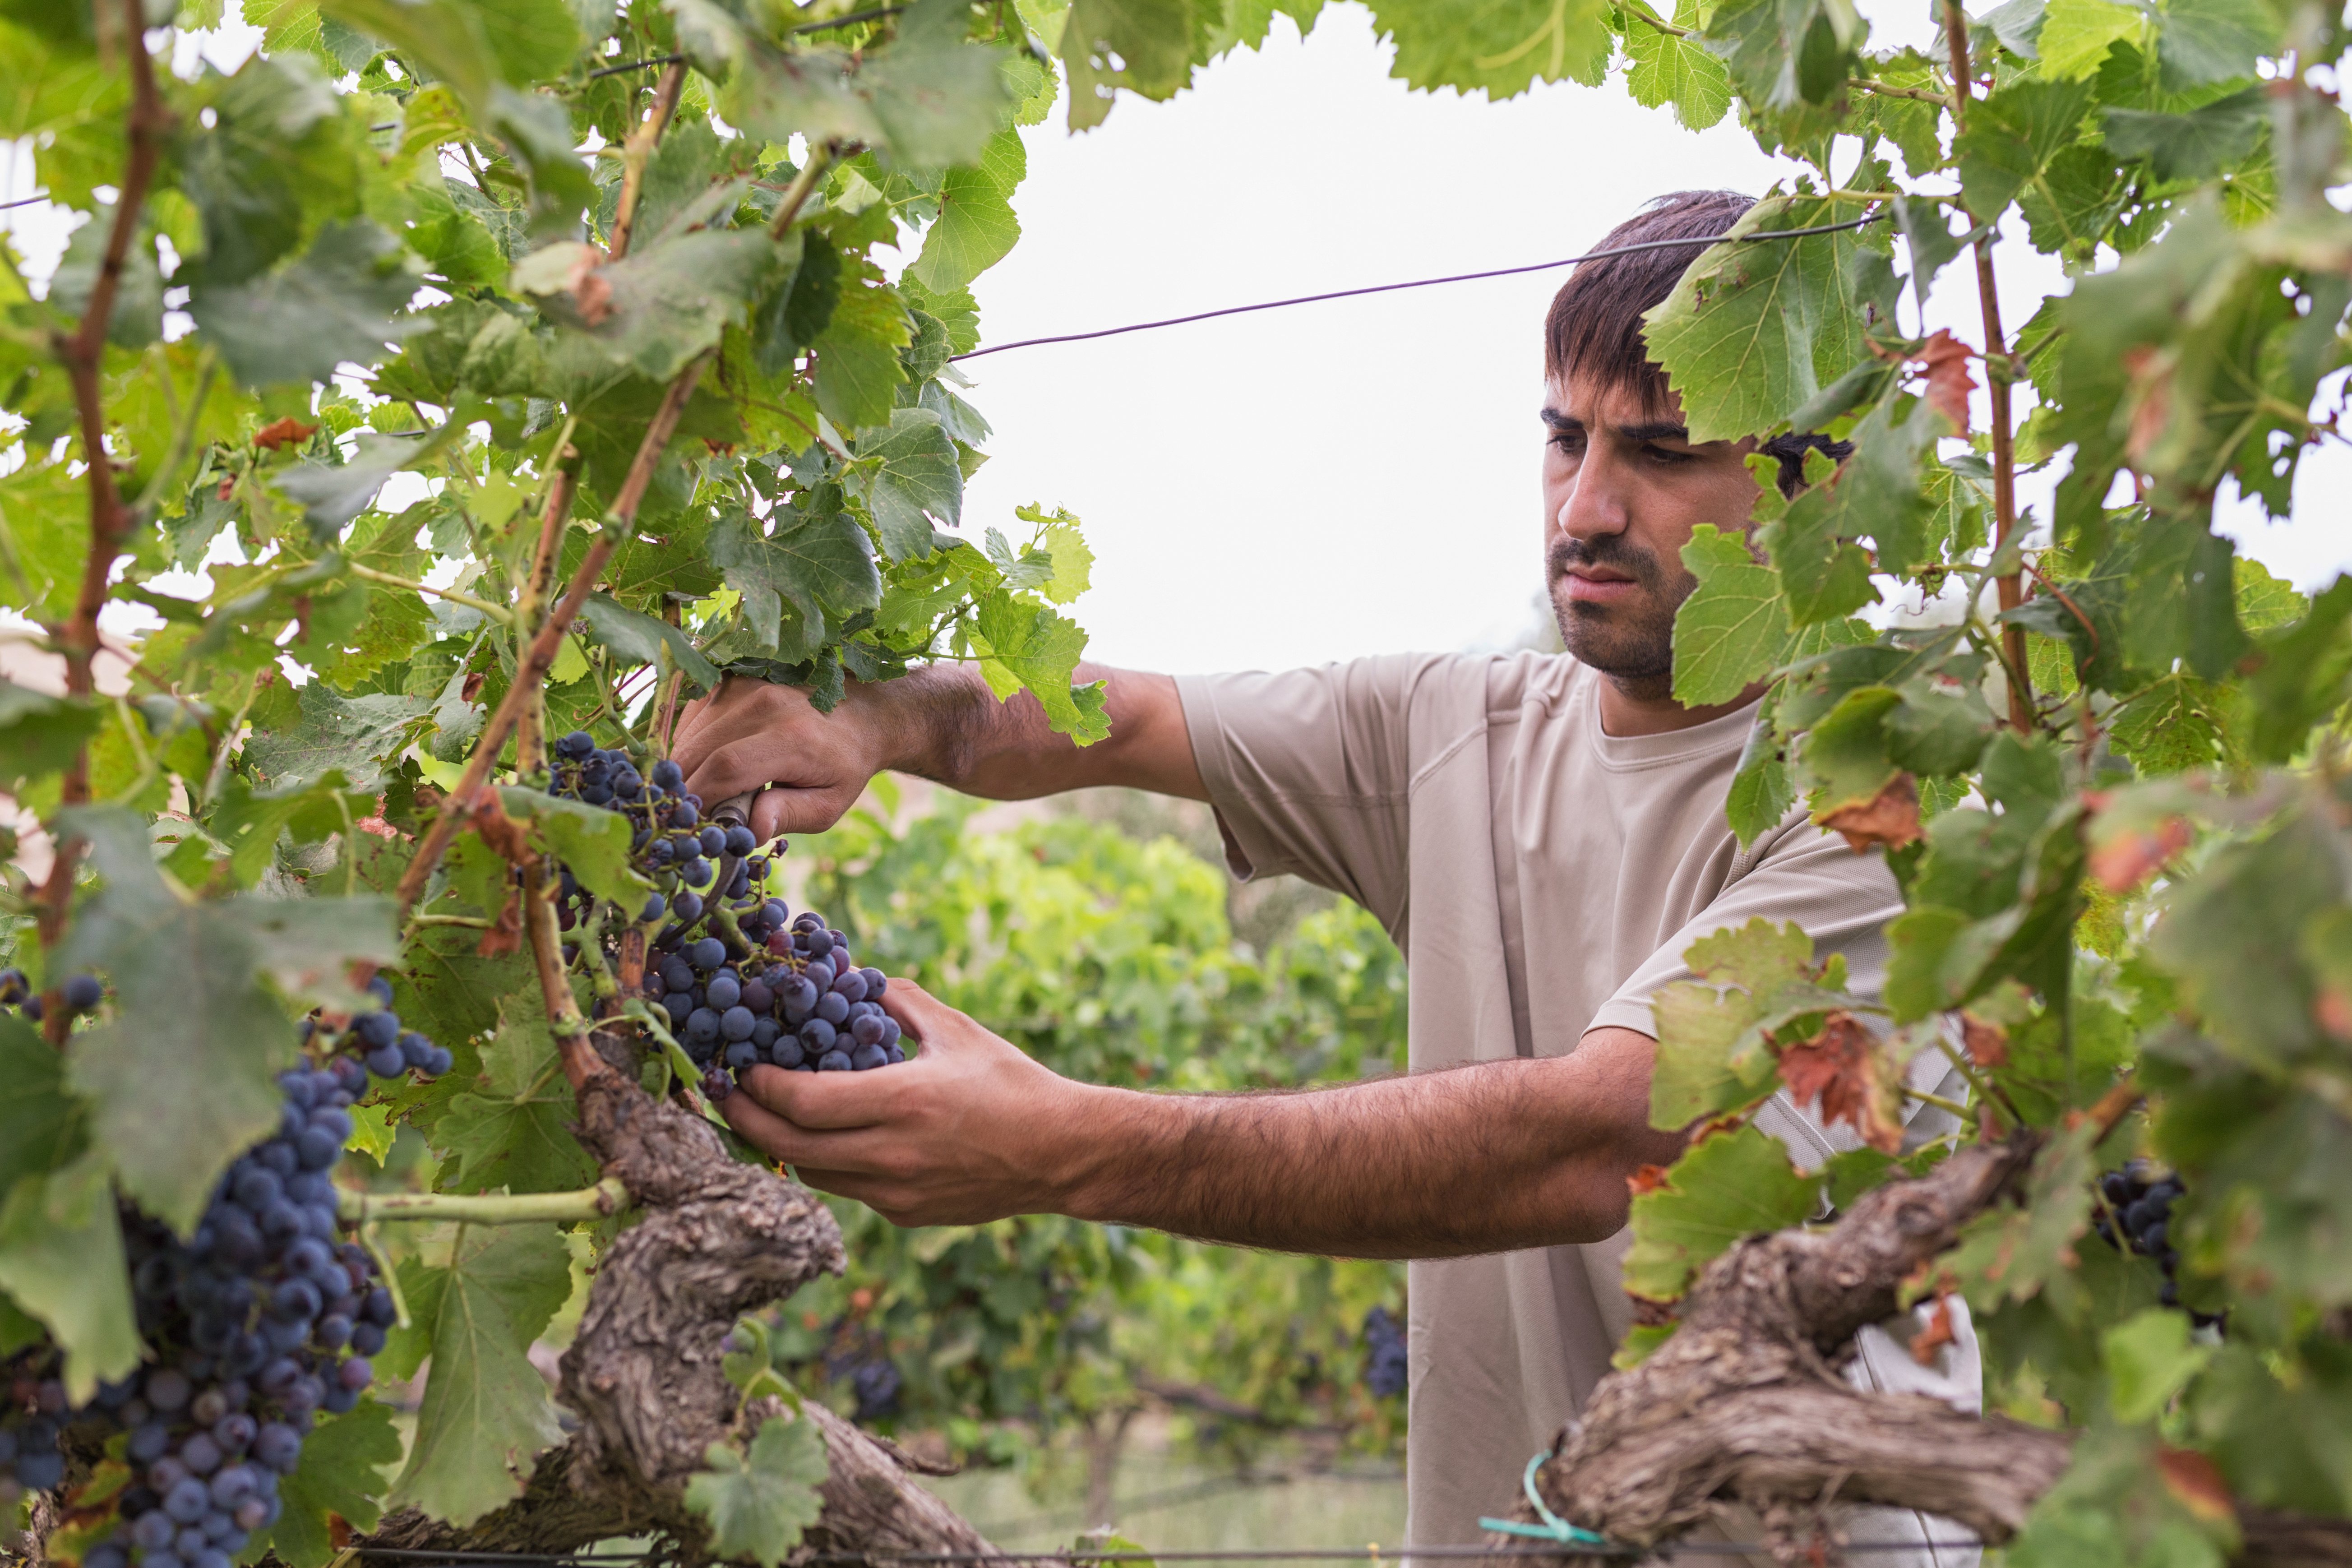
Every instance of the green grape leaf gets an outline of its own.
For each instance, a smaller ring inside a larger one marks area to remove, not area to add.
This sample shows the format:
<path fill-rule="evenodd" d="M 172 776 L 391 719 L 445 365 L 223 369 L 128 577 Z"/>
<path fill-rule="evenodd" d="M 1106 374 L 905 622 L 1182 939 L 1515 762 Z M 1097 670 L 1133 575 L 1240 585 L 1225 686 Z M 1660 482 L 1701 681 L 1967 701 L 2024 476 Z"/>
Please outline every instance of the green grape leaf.
<path fill-rule="evenodd" d="M 1800 780 L 1809 790 L 1808 804 L 1817 823 L 1844 806 L 1864 805 L 1875 798 L 1900 771 L 1890 756 L 1885 721 L 1902 700 L 1896 692 L 1880 685 L 1846 691 L 1832 710 L 1808 731 L 1797 757 Z"/>
<path fill-rule="evenodd" d="M 0 679 L 0 788 L 20 795 L 26 779 L 60 772 L 99 731 L 104 715 L 87 700 L 45 694 Z"/>
<path fill-rule="evenodd" d="M 265 1542 L 271 1554 L 290 1568 L 324 1568 L 335 1556 L 334 1521 L 340 1519 L 354 1531 L 371 1531 L 383 1516 L 377 1500 L 385 1489 L 383 1472 L 400 1461 L 404 1447 L 391 1407 L 372 1399 L 362 1399 L 351 1412 L 326 1419 L 305 1438 L 297 1468 L 281 1484 L 284 1514 L 257 1542 Z"/>
<path fill-rule="evenodd" d="M 135 243 L 126 251 L 109 319 L 107 341 L 115 346 L 134 351 L 143 348 L 161 335 L 163 282 L 154 252 L 150 245 Z M 84 314 L 102 265 L 112 226 L 112 205 L 101 204 L 93 220 L 73 233 L 52 277 L 47 302 L 78 318 Z"/>
<path fill-rule="evenodd" d="M 45 1324 L 65 1354 L 64 1379 L 76 1404 L 89 1402 L 99 1382 L 121 1379 L 138 1366 L 142 1355 L 117 1216 L 116 1200 L 103 1157 L 94 1152 L 55 1172 L 21 1177 L 0 1202 L 0 1289 L 26 1313 Z"/>
<path fill-rule="evenodd" d="M 1710 45 L 1727 59 L 1731 78 L 1740 92 L 1758 108 L 1784 117 L 1783 141 L 1792 132 L 1808 133 L 1825 120 L 1824 107 L 1839 103 L 1866 26 L 1850 5 L 1811 0 L 1733 0 L 1714 9 L 1706 25 Z"/>
<path fill-rule="evenodd" d="M 1746 243 L 1732 238 L 1708 248 L 1690 265 L 1666 300 L 1647 313 L 1645 336 L 1652 356 L 1666 370 L 1694 441 L 1735 438 L 1770 431 L 1865 357 L 1863 320 L 1848 298 L 1844 280 L 1852 259 L 1865 248 L 1883 249 L 1887 242 L 1876 229 L 1857 229 L 1788 241 Z M 1775 195 L 1756 204 L 1728 231 L 1735 236 L 1835 223 L 1857 216 L 1842 199 Z"/>
<path fill-rule="evenodd" d="M 590 595 L 582 605 L 578 622 L 590 639 L 626 661 L 681 670 L 698 686 L 706 690 L 716 686 L 719 673 L 683 629 L 625 605 L 602 593 Z"/>
<path fill-rule="evenodd" d="M 1395 40 L 1396 59 L 1391 74 L 1422 89 L 1452 87 L 1465 93 L 1483 90 L 1493 102 L 1515 96 L 1538 81 L 1572 79 L 1589 86 L 1601 83 L 1613 52 L 1614 40 L 1601 0 L 1476 0 L 1465 5 L 1444 5 L 1433 0 L 1381 0 L 1372 7 L 1376 25 Z"/>
<path fill-rule="evenodd" d="M 913 342 L 913 325 L 900 298 L 889 288 L 867 285 L 844 290 L 824 330 L 815 340 L 817 361 L 815 395 L 819 408 L 838 429 L 857 430 L 890 422 L 897 388 L 906 380 L 899 353 Z"/>
<path fill-rule="evenodd" d="M 1007 131 L 992 137 L 979 167 L 952 168 L 943 176 L 938 198 L 940 215 L 925 235 L 921 252 L 906 271 L 925 289 L 941 295 L 955 293 L 1008 253 L 1020 237 L 1020 226 L 1009 200 L 1025 173 L 1025 153 L 1016 132 Z"/>
<path fill-rule="evenodd" d="M 1100 124 L 1108 112 L 1117 89 L 1124 88 L 1148 100 L 1165 100 L 1190 81 L 1195 30 L 1194 0 L 1069 0 L 1053 47 L 1066 68 L 1069 89 L 1067 127 L 1073 132 Z"/>
<path fill-rule="evenodd" d="M 244 775 L 231 773 L 206 823 L 207 831 L 229 850 L 228 863 L 236 882 L 249 888 L 274 862 L 281 835 L 297 846 L 320 843 L 346 830 L 348 824 L 374 815 L 375 791 L 347 789 L 341 770 L 331 767 L 313 780 L 297 780 L 282 789 L 257 790 Z"/>
<path fill-rule="evenodd" d="M 520 87 L 541 79 L 561 76 L 581 47 L 580 28 L 572 7 L 562 0 L 320 0 L 322 13 L 380 38 L 450 86 L 471 105 L 488 105 L 499 81 Z"/>
<path fill-rule="evenodd" d="M 870 537 L 851 515 L 833 510 L 799 514 L 788 507 L 776 510 L 774 532 L 761 538 L 757 521 L 741 512 L 724 515 L 709 534 L 709 555 L 729 584 L 741 595 L 743 617 L 761 645 L 789 663 L 813 657 L 827 637 L 828 616 L 837 621 L 880 605 L 881 582 Z"/>
<path fill-rule="evenodd" d="M 2155 1419 L 2212 1357 L 2213 1346 L 2190 1343 L 2191 1324 L 2187 1314 L 2173 1308 L 2147 1307 L 2100 1333 L 2102 1358 L 2109 1373 L 2109 1403 L 2118 1421 L 2134 1424 Z"/>
<path fill-rule="evenodd" d="M 1034 504 L 1014 509 L 1016 518 L 1042 525 L 1037 545 L 1053 562 L 1052 574 L 1037 590 L 1051 603 L 1066 606 L 1088 590 L 1095 556 L 1083 537 L 1078 520 L 1063 508 L 1047 514 L 1042 507 Z"/>
<path fill-rule="evenodd" d="M 963 480 L 954 444 L 934 412 L 921 408 L 893 409 L 887 434 L 861 446 L 857 471 L 886 555 L 893 563 L 927 555 L 932 552 L 932 521 L 951 528 L 960 521 Z M 864 467 L 868 461 L 878 465 L 868 473 Z"/>
<path fill-rule="evenodd" d="M 631 862 L 632 821 L 620 813 L 517 786 L 504 786 L 499 793 L 509 815 L 531 819 L 540 844 L 555 856 L 588 891 L 620 905 L 633 915 L 653 888 L 652 882 L 634 868 Z"/>
<path fill-rule="evenodd" d="M 1750 1124 L 1711 1134 L 1693 1144 L 1669 1170 L 1662 1185 L 1633 1198 L 1631 1220 L 1634 1239 L 1623 1261 L 1623 1285 L 1628 1293 L 1648 1301 L 1671 1301 L 1683 1296 L 1706 1265 L 1746 1236 L 1778 1230 L 1811 1218 L 1822 1201 L 1819 1179 L 1795 1171 L 1782 1144 Z"/>
<path fill-rule="evenodd" d="M 193 289 L 187 309 L 208 341 L 243 384 L 253 387 L 325 381 L 345 359 L 372 363 L 383 356 L 385 344 L 400 337 L 406 323 L 393 320 L 415 290 L 417 280 L 404 266 L 400 242 L 366 219 L 328 226 L 300 258 L 276 271 L 232 285 L 200 284 Z"/>
<path fill-rule="evenodd" d="M 713 1444 L 706 1454 L 706 1468 L 688 1480 L 687 1507 L 710 1521 L 712 1552 L 725 1558 L 751 1558 L 767 1568 L 777 1568 L 824 1510 L 820 1488 L 830 1474 L 825 1444 L 814 1421 L 777 1415 L 764 1421 L 744 1455 L 724 1443 Z"/>
<path fill-rule="evenodd" d="M 2109 152 L 2124 160 L 2147 159 L 2160 180 L 2200 179 L 2229 170 L 2252 153 L 2270 119 L 2266 88 L 2254 86 L 2186 112 L 2175 113 L 2113 107 L 2103 111 L 2104 141 Z"/>
<path fill-rule="evenodd" d="M 2228 845 L 2179 888 L 2149 942 L 2149 950 L 2178 979 L 2185 996 L 2203 1014 L 2204 1027 L 2231 1051 L 2258 1067 L 2277 1071 L 2297 1057 L 2311 1038 L 2316 987 L 2297 950 L 2305 925 L 2344 898 L 2336 859 L 2340 843 L 2321 812 L 2298 808 L 2259 840 Z"/>
<path fill-rule="evenodd" d="M 257 732 L 247 743 L 243 761 L 268 790 L 280 793 L 318 784 L 331 773 L 340 773 L 356 790 L 373 787 L 411 737 L 419 720 L 433 709 L 426 698 L 386 693 L 343 697 L 314 680 L 302 687 L 298 697 L 300 722 L 289 730 Z"/>
<path fill-rule="evenodd" d="M 339 98 L 314 58 L 298 53 L 249 58 L 211 95 L 212 125 L 186 146 L 183 189 L 202 219 L 203 251 L 193 276 L 220 286 L 239 283 L 261 272 L 294 249 L 303 235 L 306 205 L 320 198 L 355 197 L 352 157 L 337 137 L 319 131 L 342 120 Z"/>
<path fill-rule="evenodd" d="M 1667 1130 L 1683 1128 L 1704 1117 L 1743 1108 L 1772 1091 L 1775 1057 L 1764 1047 L 1761 1031 L 1778 1027 L 1801 1010 L 1820 1011 L 1836 1004 L 1813 986 L 1812 941 L 1794 923 L 1776 926 L 1757 916 L 1742 926 L 1715 931 L 1693 943 L 1683 957 L 1696 978 L 1664 985 L 1653 999 L 1658 1048 L 1649 1110 L 1652 1125 Z"/>
<path fill-rule="evenodd" d="M 479 1051 L 483 1071 L 475 1090 L 453 1095 L 433 1126 L 432 1140 L 445 1155 L 443 1184 L 453 1192 L 478 1193 L 504 1188 L 515 1192 L 571 1191 L 593 1183 L 597 1167 L 569 1131 L 577 1119 L 576 1103 L 546 1020 L 544 998 L 532 987 L 500 1002 L 499 1033 Z"/>
<path fill-rule="evenodd" d="M 932 168 L 974 163 L 1011 103 L 999 46 L 966 42 L 966 8 L 957 0 L 919 0 L 900 16 L 897 37 L 887 46 L 855 56 L 824 47 L 786 52 L 746 37 L 743 55 L 721 90 L 720 110 L 730 122 L 775 143 L 803 133 L 812 142 L 855 142 L 885 153 L 896 165 Z"/>
<path fill-rule="evenodd" d="M 2093 95 L 2090 82 L 2072 79 L 2033 80 L 2012 81 L 1970 107 L 1968 124 L 1954 146 L 1969 210 L 1981 222 L 1991 222 L 2047 164 L 2057 152 L 2075 142 Z"/>
<path fill-rule="evenodd" d="M 2278 50 L 2281 26 L 2277 15 L 2261 0 L 2166 0 L 2157 47 L 2165 87 L 2178 90 L 2231 81 L 2254 75 L 2258 59 Z"/>
<path fill-rule="evenodd" d="M 542 1377 L 527 1358 L 528 1348 L 571 1292 L 571 1257 L 552 1228 L 520 1226 L 466 1227 L 448 1268 L 419 1271 L 419 1289 L 408 1289 L 409 1269 L 403 1268 L 404 1292 L 432 1362 L 405 1466 L 383 1503 L 388 1508 L 409 1506 L 463 1528 L 519 1495 L 535 1457 L 562 1436 Z"/>
<path fill-rule="evenodd" d="M 1639 0 L 1627 0 L 1629 25 L 1626 29 L 1627 86 L 1635 100 L 1646 107 L 1672 106 L 1676 121 L 1687 130 L 1705 130 L 1720 121 L 1728 110 L 1732 93 L 1725 64 L 1696 37 L 1682 37 L 1646 24 L 1655 15 Z M 1677 0 L 1673 25 L 1695 32 L 1698 26 L 1699 0 Z"/>
<path fill-rule="evenodd" d="M 252 940 L 257 971 L 272 980 L 281 994 L 300 1003 L 349 1008 L 364 1005 L 364 994 L 352 986 L 348 974 L 354 963 L 384 965 L 397 962 L 401 952 L 399 912 L 391 898 L 358 892 L 349 897 L 315 896 L 295 899 L 249 894 L 209 906 L 211 915 L 240 927 Z"/>
<path fill-rule="evenodd" d="M 1783 661 L 1789 640 L 1777 572 L 1754 558 L 1745 535 L 1700 523 L 1681 551 L 1682 562 L 1698 584 L 1677 610 L 1673 631 L 1674 694 L 1678 701 L 1694 707 L 1729 701 Z"/>
<path fill-rule="evenodd" d="M 79 1155 L 88 1142 L 85 1109 L 64 1089 L 63 1057 L 21 1018 L 12 1012 L 0 1014 L 0 1197 L 5 1197 L 19 1178 L 51 1172 Z"/>
<path fill-rule="evenodd" d="M 1090 744 L 1109 733 L 1100 683 L 1074 688 L 1073 677 L 1084 649 L 1085 635 L 1076 625 L 1047 606 L 998 589 L 984 596 L 973 619 L 972 641 L 983 679 L 1001 702 L 1024 688 L 1037 697 L 1053 732 L 1070 735 L 1079 745 Z"/>
<path fill-rule="evenodd" d="M 2095 78 L 2115 43 L 2141 43 L 2150 24 L 2144 10 L 2111 0 L 2050 0 L 2037 42 L 2040 75 L 2055 81 Z"/>
<path fill-rule="evenodd" d="M 121 807 L 80 807 L 59 815 L 59 826 L 83 837 L 105 886 L 82 906 L 54 961 L 66 972 L 91 966 L 105 971 L 115 991 L 112 1016 L 80 1033 L 67 1065 L 68 1085 L 89 1104 L 95 1149 L 111 1163 L 124 1191 L 145 1209 L 184 1233 L 193 1228 L 216 1177 L 236 1152 L 268 1133 L 279 1121 L 279 1098 L 271 1073 L 293 1054 L 293 1031 L 278 1004 L 256 983 L 258 945 L 246 923 L 202 905 L 183 902 L 157 873 L 145 826 Z"/>
<path fill-rule="evenodd" d="M 614 263 L 596 265 L 601 253 L 579 241 L 560 241 L 516 264 L 514 288 L 541 298 L 549 313 L 583 328 L 587 338 L 613 359 L 656 381 L 668 381 L 692 358 L 717 344 L 725 328 L 747 321 L 751 307 L 780 276 L 780 251 L 764 230 L 698 229 L 659 238 Z"/>
<path fill-rule="evenodd" d="M 1772 715 L 1777 704 L 1777 692 L 1762 703 L 1742 750 L 1727 798 L 1727 818 L 1743 847 L 1753 844 L 1758 837 L 1782 820 L 1795 805 L 1796 795 L 1775 734 Z"/>

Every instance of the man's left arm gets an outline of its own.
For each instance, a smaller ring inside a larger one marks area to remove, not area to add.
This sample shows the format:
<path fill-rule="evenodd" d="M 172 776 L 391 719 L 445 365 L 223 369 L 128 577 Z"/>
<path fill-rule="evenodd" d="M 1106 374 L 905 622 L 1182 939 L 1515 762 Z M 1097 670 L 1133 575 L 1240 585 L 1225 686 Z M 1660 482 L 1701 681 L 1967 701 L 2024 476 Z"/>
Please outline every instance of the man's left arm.
<path fill-rule="evenodd" d="M 1622 1228 L 1630 1198 L 1625 1179 L 1642 1164 L 1672 1161 L 1683 1140 L 1647 1124 L 1653 1039 L 1633 1028 L 1595 1028 L 1566 1057 L 1509 1059 L 1326 1089 L 1226 1094 L 1155 1094 L 1092 1086 L 1060 1078 L 985 1028 L 908 984 L 894 980 L 883 1004 L 922 1047 L 907 1064 L 871 1073 L 811 1074 L 753 1067 L 722 1109 L 739 1132 L 817 1188 L 861 1200 L 899 1225 L 971 1224 L 1016 1214 L 1051 1212 L 1270 1249 L 1372 1258 L 1433 1258 L 1601 1240 Z"/>

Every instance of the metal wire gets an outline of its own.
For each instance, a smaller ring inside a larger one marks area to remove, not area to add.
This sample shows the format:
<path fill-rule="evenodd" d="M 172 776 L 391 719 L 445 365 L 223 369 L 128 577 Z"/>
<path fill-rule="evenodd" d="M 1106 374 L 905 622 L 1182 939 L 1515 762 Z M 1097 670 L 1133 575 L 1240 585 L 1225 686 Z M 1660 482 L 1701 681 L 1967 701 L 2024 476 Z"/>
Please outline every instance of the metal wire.
<path fill-rule="evenodd" d="M 1123 1514 L 1140 1513 L 1236 1490 L 1292 1484 L 1302 1478 L 1285 1473 L 1224 1475 L 1120 1500 L 1118 1506 Z M 1084 1525 L 1089 1522 L 1086 1510 L 1078 1509 L 1033 1516 L 1027 1520 L 973 1524 L 974 1531 L 992 1542 L 1004 1537 Z M 1311 1473 L 1314 1479 L 1395 1482 L 1403 1479 L 1403 1472 L 1395 1470 L 1368 1472 L 1334 1470 Z"/>
<path fill-rule="evenodd" d="M 1738 243 L 1791 239 L 1853 229 L 1885 219 L 1889 215 L 1880 211 L 1849 222 L 1732 236 L 1727 234 L 1645 242 L 1603 249 L 1571 258 L 1517 267 L 1333 291 L 1227 308 L 1090 331 L 1041 337 L 981 348 L 949 357 L 960 361 L 1025 347 L 1089 340 L 1291 306 L 1412 289 L 1549 270 L 1582 262 L 1669 248 L 1704 247 L 1728 239 Z"/>
<path fill-rule="evenodd" d="M 1076 1563 L 1108 1563 L 1386 1561 L 1413 1559 L 1473 1560 L 1580 1557 L 1626 1561 L 1653 1556 L 1732 1557 L 1768 1554 L 1770 1549 L 1761 1542 L 1683 1542 L 1654 1549 L 1615 1544 L 1470 1545 L 1393 1546 L 1377 1542 L 1331 1547 L 1159 1551 L 1070 1549 L 1026 1552 L 832 1552 L 813 1553 L 803 1562 L 819 1563 L 965 1564 Z M 598 1564 L 655 1564 L 668 1560 L 646 1553 L 538 1553 L 446 1551 L 354 1545 L 348 1550 L 357 1556 L 441 1563 L 579 1568 Z M 1982 1542 L 1969 1540 L 1858 1542 L 1839 1548 L 1848 1555 L 1930 1550 L 1980 1550 Z"/>

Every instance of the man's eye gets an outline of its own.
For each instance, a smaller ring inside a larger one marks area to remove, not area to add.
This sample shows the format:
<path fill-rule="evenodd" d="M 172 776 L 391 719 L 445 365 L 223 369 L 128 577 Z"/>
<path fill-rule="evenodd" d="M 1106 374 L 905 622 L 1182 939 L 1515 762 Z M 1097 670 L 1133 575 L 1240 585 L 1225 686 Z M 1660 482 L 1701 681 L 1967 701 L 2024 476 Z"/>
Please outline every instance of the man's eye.
<path fill-rule="evenodd" d="M 1549 438 L 1549 444 L 1571 456 L 1581 456 L 1585 448 L 1586 441 L 1583 433 L 1570 431 L 1554 431 Z"/>
<path fill-rule="evenodd" d="M 1694 459 L 1696 454 L 1685 451 L 1672 449 L 1652 445 L 1644 449 L 1653 460 L 1664 466 L 1681 466 Z"/>

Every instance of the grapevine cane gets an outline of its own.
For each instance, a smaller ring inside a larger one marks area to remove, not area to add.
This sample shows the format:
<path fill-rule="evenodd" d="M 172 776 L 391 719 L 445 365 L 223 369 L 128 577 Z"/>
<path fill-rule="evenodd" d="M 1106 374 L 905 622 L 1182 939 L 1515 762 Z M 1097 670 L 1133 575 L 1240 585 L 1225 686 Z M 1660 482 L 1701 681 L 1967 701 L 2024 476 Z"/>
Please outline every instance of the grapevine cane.
<path fill-rule="evenodd" d="M 115 300 L 146 194 L 156 169 L 170 116 L 161 99 L 144 38 L 145 17 L 141 0 L 123 0 L 121 10 L 133 94 L 129 121 L 130 153 L 103 258 L 80 322 L 72 335 L 58 334 L 54 348 L 67 367 L 79 422 L 90 495 L 90 541 L 74 610 L 56 638 L 65 658 L 68 695 L 86 700 L 94 690 L 93 661 L 101 645 L 98 620 L 113 565 L 133 521 L 120 492 L 106 446 L 100 370 Z M 82 845 L 68 833 L 56 841 L 50 872 L 39 893 L 38 937 L 44 952 L 54 949 L 63 934 Z M 43 1034 L 51 1045 L 63 1047 L 71 1018 L 58 977 L 51 976 L 44 996 Z M 79 747 L 61 781 L 60 805 L 70 807 L 89 800 L 88 747 Z"/>
<path fill-rule="evenodd" d="M 1994 234 L 1969 214 L 1970 224 L 1980 228 L 1973 247 L 1985 337 L 1983 354 L 1991 414 L 1996 556 L 2011 547 L 2017 526 L 2011 382 L 2015 367 L 2002 328 L 1993 263 Z M 2010 723 L 2021 734 L 2034 728 L 2032 693 L 2022 627 L 2011 620 L 2000 632 L 2008 677 Z M 1944 17 L 1954 85 L 1950 107 L 1956 136 L 1964 126 L 1965 106 L 1970 101 L 1970 69 L 1967 16 L 1958 0 L 1944 0 Z M 2021 572 L 2013 566 L 1996 578 L 1997 603 L 2005 616 L 2021 604 Z"/>

